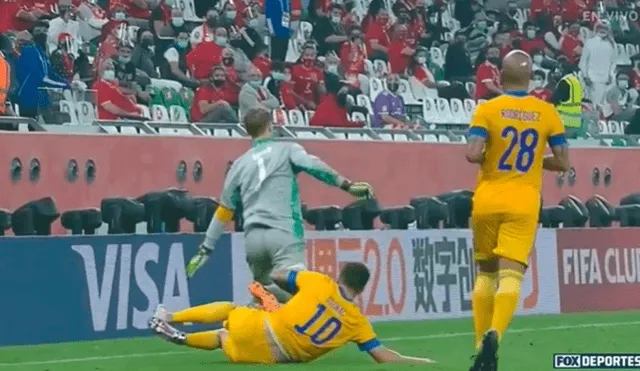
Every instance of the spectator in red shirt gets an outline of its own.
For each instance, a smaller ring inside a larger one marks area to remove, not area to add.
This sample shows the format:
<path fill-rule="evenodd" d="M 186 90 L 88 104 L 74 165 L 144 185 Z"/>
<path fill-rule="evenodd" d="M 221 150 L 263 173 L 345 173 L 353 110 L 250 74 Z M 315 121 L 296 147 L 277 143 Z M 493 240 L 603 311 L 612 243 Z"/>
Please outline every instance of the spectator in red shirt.
<path fill-rule="evenodd" d="M 633 63 L 634 66 L 632 70 L 630 75 L 631 83 L 631 87 L 636 89 L 640 89 L 640 60 L 635 60 Z"/>
<path fill-rule="evenodd" d="M 500 63 L 500 50 L 498 46 L 494 45 L 490 45 L 486 51 L 486 61 L 478 66 L 476 73 L 476 94 L 475 99 L 490 99 L 499 95 L 502 94 L 500 79 L 500 72 L 498 66 Z"/>
<path fill-rule="evenodd" d="M 124 4 L 117 2 L 112 5 L 110 10 L 111 14 L 108 22 L 102 27 L 101 32 L 101 41 L 104 41 L 111 34 L 116 30 L 123 35 L 117 35 L 121 40 L 128 26 L 126 8 Z"/>
<path fill-rule="evenodd" d="M 530 19 L 535 22 L 540 16 L 559 15 L 561 10 L 558 0 L 532 0 L 530 7 Z"/>
<path fill-rule="evenodd" d="M 221 27 L 217 27 L 214 32 L 215 32 L 214 42 L 203 42 L 199 44 L 187 54 L 187 62 L 193 78 L 200 80 L 207 80 L 210 75 L 210 69 L 212 65 L 217 65 L 221 63 L 222 55 L 222 51 L 227 44 L 227 32 L 225 28 Z"/>
<path fill-rule="evenodd" d="M 291 66 L 287 65 L 280 61 L 273 61 L 271 76 L 265 79 L 265 85 L 271 94 L 278 98 L 284 109 L 289 110 L 298 108 L 294 95 L 294 85 L 291 79 Z"/>
<path fill-rule="evenodd" d="M 383 9 L 385 5 L 383 0 L 372 0 L 369 4 L 367 13 L 362 20 L 361 25 L 362 32 L 366 34 L 368 31 L 370 25 L 376 22 L 379 12 Z"/>
<path fill-rule="evenodd" d="M 272 62 L 269 56 L 267 48 L 264 47 L 260 50 L 259 50 L 252 62 L 254 66 L 258 68 L 261 72 L 263 76 L 269 76 L 272 69 Z"/>
<path fill-rule="evenodd" d="M 106 59 L 100 64 L 99 73 L 100 77 L 93 86 L 97 96 L 97 101 L 98 119 L 103 120 L 132 119 L 142 119 L 140 110 L 135 104 L 135 102 L 125 95 L 118 86 L 118 82 L 116 77 L 114 65 L 110 59 Z"/>
<path fill-rule="evenodd" d="M 216 27 L 220 22 L 219 19 L 219 15 L 216 9 L 212 8 L 212 9 L 207 10 L 204 23 L 194 28 L 191 32 L 190 39 L 190 43 L 193 48 L 198 44 L 202 42 L 214 42 L 214 31 Z"/>
<path fill-rule="evenodd" d="M 415 44 L 408 40 L 408 28 L 404 25 L 396 25 L 393 34 L 393 41 L 389 48 L 389 62 L 392 75 L 393 74 L 404 74 L 406 71 L 412 58 L 415 53 Z"/>
<path fill-rule="evenodd" d="M 364 40 L 360 28 L 354 28 L 351 32 L 350 37 L 350 41 L 343 43 L 340 53 L 341 66 L 346 75 L 351 74 L 361 74 L 365 73 L 365 61 L 367 58 L 367 52 L 364 44 Z"/>
<path fill-rule="evenodd" d="M 537 33 L 535 25 L 529 22 L 525 22 L 523 28 L 524 34 L 524 38 L 519 40 L 519 49 L 524 51 L 531 55 L 533 54 L 534 50 L 544 50 L 545 44 L 542 36 Z"/>
<path fill-rule="evenodd" d="M 228 102 L 233 105 L 236 105 L 238 102 L 238 97 L 240 90 L 241 86 L 241 81 L 238 75 L 238 73 L 235 67 L 235 58 L 233 50 L 229 48 L 225 48 L 222 53 L 222 61 L 226 76 L 226 83 L 225 88 L 229 95 L 230 100 Z"/>
<path fill-rule="evenodd" d="M 322 79 L 326 79 L 327 87 L 327 93 L 323 95 L 314 114 L 309 123 L 309 126 L 332 127 L 362 127 L 363 123 L 354 122 L 348 119 L 348 106 L 347 101 L 348 87 L 341 84 L 338 76 L 334 74 L 328 73 Z"/>
<path fill-rule="evenodd" d="M 42 8 L 36 7 L 33 1 L 27 0 L 4 0 L 0 2 L 0 32 L 5 33 L 10 30 L 19 31 L 27 30 L 33 27 L 37 21 L 48 16 L 50 14 Z"/>
<path fill-rule="evenodd" d="M 513 49 L 511 45 L 510 34 L 507 32 L 499 32 L 494 35 L 494 44 L 496 44 L 500 49 L 500 59 L 504 58 L 509 52 Z"/>
<path fill-rule="evenodd" d="M 565 0 L 562 5 L 562 17 L 564 21 L 574 22 L 577 21 L 582 21 L 585 16 L 585 14 L 588 10 L 587 4 L 582 0 Z"/>
<path fill-rule="evenodd" d="M 226 77 L 224 68 L 221 66 L 215 66 L 211 71 L 210 79 L 209 83 L 203 84 L 196 90 L 191 109 L 191 117 L 192 121 L 197 122 L 224 123 L 238 123 L 238 118 L 237 114 L 228 102 L 229 96 L 226 86 Z"/>
<path fill-rule="evenodd" d="M 127 17 L 134 18 L 133 23 L 139 24 L 142 22 L 148 22 L 148 20 L 151 16 L 152 12 L 145 0 L 117 0 L 118 2 L 112 0 L 110 4 L 112 8 L 115 4 L 120 4 L 123 6 L 125 13 L 125 18 L 121 19 L 122 20 L 126 19 Z"/>
<path fill-rule="evenodd" d="M 388 50 L 390 43 L 389 31 L 390 25 L 390 20 L 388 10 L 381 8 L 374 22 L 369 24 L 365 36 L 367 43 L 367 47 L 368 55 L 373 59 L 382 59 L 386 61 L 388 56 Z"/>
<path fill-rule="evenodd" d="M 52 53 L 50 58 L 52 67 L 57 73 L 69 83 L 73 80 L 74 72 L 74 58 L 70 52 L 70 48 L 72 40 L 70 34 L 66 33 L 62 33 L 58 35 L 58 45 L 55 51 Z"/>
<path fill-rule="evenodd" d="M 303 48 L 300 64 L 294 65 L 292 69 L 292 81 L 294 84 L 294 95 L 297 105 L 310 110 L 315 110 L 323 89 L 323 71 L 316 66 L 316 50 L 312 45 L 307 45 Z"/>
<path fill-rule="evenodd" d="M 533 88 L 529 94 L 541 100 L 549 102 L 552 96 L 552 92 L 544 87 L 544 82 L 546 77 L 544 71 L 540 70 L 533 71 Z"/>
<path fill-rule="evenodd" d="M 411 60 L 407 69 L 408 74 L 423 84 L 428 88 L 433 89 L 437 89 L 439 86 L 436 80 L 434 75 L 427 66 L 428 54 L 428 50 L 423 47 L 418 47 L 412 59 Z"/>
<path fill-rule="evenodd" d="M 580 25 L 577 21 L 573 21 L 570 25 L 567 31 L 563 35 L 560 40 L 560 45 L 562 54 L 566 56 L 569 63 L 573 64 L 577 64 L 579 60 L 582 53 L 582 49 L 584 45 L 580 37 Z"/>

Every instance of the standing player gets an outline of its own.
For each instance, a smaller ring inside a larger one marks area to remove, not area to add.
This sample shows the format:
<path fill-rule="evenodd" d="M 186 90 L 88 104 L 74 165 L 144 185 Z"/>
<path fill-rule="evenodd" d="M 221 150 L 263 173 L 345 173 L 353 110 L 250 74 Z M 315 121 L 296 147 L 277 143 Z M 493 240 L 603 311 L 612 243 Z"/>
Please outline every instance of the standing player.
<path fill-rule="evenodd" d="M 276 142 L 271 140 L 271 113 L 263 108 L 253 108 L 248 111 L 244 119 L 244 126 L 253 140 L 253 147 L 234 162 L 226 177 L 219 206 L 207 230 L 205 238 L 200 248 L 187 267 L 187 274 L 189 278 L 206 262 L 216 243 L 223 233 L 225 225 L 233 219 L 235 207 L 241 202 L 243 213 L 247 261 L 256 281 L 262 285 L 252 284 L 250 288 L 251 293 L 262 300 L 266 309 L 274 309 L 277 305 L 263 288 L 262 284 L 282 303 L 289 299 L 291 295 L 273 284 L 269 277 L 272 270 L 289 269 L 304 269 L 304 228 L 297 182 L 297 173 L 304 172 L 331 186 L 339 187 L 358 198 L 373 198 L 372 188 L 367 183 L 353 183 L 339 174 L 315 156 L 309 155 L 300 144 L 292 142 Z"/>
<path fill-rule="evenodd" d="M 274 273 L 272 278 L 281 287 L 295 294 L 290 301 L 274 312 L 244 307 L 236 307 L 230 302 L 213 303 L 170 314 L 160 306 L 150 321 L 150 328 L 160 336 L 173 343 L 206 350 L 222 349 L 223 353 L 234 363 L 253 363 L 268 364 L 298 362 L 309 362 L 349 342 L 355 342 L 362 351 L 367 351 L 376 362 L 418 364 L 435 363 L 428 359 L 403 356 L 382 346 L 369 322 L 353 301 L 364 289 L 370 277 L 367 267 L 361 263 L 346 263 L 342 269 L 337 283 L 325 275 L 315 272 L 286 270 Z M 172 327 L 170 323 L 212 323 L 224 321 L 224 329 L 213 331 L 185 334 Z"/>
<path fill-rule="evenodd" d="M 497 370 L 497 355 L 498 343 L 503 336 L 518 306 L 522 280 L 528 264 L 528 258 L 533 246 L 537 229 L 541 198 L 542 170 L 557 171 L 567 171 L 569 167 L 568 152 L 562 121 L 553 106 L 527 94 L 531 72 L 531 60 L 528 54 L 520 50 L 514 50 L 506 55 L 503 62 L 502 79 L 505 92 L 502 96 L 478 105 L 470 124 L 467 161 L 481 165 L 478 183 L 473 200 L 472 224 L 474 239 L 474 252 L 479 271 L 473 291 L 473 315 L 478 353 L 471 371 L 486 371 Z M 544 156 L 547 142 L 551 148 L 552 155 Z"/>

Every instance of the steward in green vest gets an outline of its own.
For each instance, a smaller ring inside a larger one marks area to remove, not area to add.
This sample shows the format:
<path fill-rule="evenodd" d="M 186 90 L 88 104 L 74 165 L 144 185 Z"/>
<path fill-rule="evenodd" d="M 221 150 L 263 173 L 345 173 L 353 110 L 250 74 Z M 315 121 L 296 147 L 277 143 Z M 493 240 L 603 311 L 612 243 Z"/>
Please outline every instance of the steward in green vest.
<path fill-rule="evenodd" d="M 569 73 L 562 78 L 558 83 L 552 96 L 551 101 L 556 107 L 565 127 L 566 133 L 567 138 L 574 138 L 585 133 L 582 117 L 582 110 L 583 90 L 576 73 Z"/>

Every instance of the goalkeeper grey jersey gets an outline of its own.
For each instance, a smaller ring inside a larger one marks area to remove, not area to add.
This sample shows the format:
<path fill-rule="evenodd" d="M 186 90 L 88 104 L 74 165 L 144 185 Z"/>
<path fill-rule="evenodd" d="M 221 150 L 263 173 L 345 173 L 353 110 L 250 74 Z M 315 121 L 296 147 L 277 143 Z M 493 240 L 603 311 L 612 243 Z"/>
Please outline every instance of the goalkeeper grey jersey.
<path fill-rule="evenodd" d="M 318 158 L 307 153 L 301 145 L 293 142 L 266 140 L 255 140 L 252 148 L 235 161 L 231 167 L 226 177 L 220 202 L 224 207 L 233 210 L 241 203 L 243 212 L 244 225 L 245 231 L 253 225 L 261 225 L 289 232 L 297 238 L 303 239 L 303 223 L 297 179 L 298 172 L 304 172 L 331 186 L 339 186 L 345 180 L 330 167 Z"/>

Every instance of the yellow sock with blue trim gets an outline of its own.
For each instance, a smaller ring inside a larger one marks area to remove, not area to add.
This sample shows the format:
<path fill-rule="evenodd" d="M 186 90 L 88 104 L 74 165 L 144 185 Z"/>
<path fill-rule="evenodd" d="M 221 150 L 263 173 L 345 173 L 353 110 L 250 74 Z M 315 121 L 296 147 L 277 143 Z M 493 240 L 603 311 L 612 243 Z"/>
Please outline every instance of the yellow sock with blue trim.
<path fill-rule="evenodd" d="M 197 323 L 210 323 L 221 322 L 227 320 L 229 314 L 235 307 L 233 303 L 229 302 L 217 302 L 190 308 L 176 312 L 172 314 L 171 322 L 182 323 L 190 322 Z"/>
<path fill-rule="evenodd" d="M 481 343 L 482 338 L 485 332 L 491 327 L 494 308 L 494 297 L 496 292 L 498 272 L 479 272 L 475 282 L 472 297 L 472 310 L 473 316 L 476 347 L 478 348 Z"/>
<path fill-rule="evenodd" d="M 495 296 L 493 318 L 491 328 L 497 331 L 499 339 L 503 339 L 502 338 L 512 319 L 518 307 L 523 276 L 521 272 L 509 269 L 499 270 L 499 280 L 498 289 Z"/>
<path fill-rule="evenodd" d="M 186 336 L 185 345 L 194 348 L 206 350 L 213 350 L 217 349 L 221 346 L 221 342 L 218 333 L 219 329 L 214 331 L 207 331 L 188 334 Z"/>

